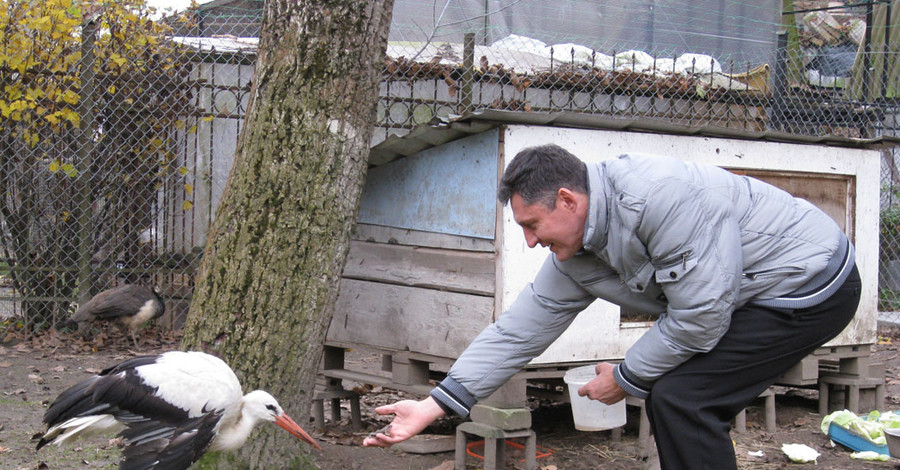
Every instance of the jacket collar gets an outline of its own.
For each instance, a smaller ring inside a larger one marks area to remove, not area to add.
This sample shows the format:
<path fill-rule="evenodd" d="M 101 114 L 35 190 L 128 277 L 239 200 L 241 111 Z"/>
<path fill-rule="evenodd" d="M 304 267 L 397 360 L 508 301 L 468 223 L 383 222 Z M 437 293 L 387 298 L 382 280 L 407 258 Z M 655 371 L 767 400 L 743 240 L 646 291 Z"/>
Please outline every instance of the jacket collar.
<path fill-rule="evenodd" d="M 588 214 L 585 225 L 583 242 L 585 251 L 597 252 L 606 246 L 609 220 L 608 194 L 609 184 L 603 184 L 606 179 L 605 165 L 598 163 L 587 163 L 589 203 Z"/>

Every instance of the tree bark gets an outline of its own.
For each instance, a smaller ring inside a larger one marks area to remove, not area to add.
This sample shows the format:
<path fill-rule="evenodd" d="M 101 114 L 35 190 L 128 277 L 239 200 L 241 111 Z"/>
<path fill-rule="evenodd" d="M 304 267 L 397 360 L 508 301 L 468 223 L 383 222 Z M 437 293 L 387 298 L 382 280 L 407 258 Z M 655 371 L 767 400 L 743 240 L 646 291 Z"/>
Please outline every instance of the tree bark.
<path fill-rule="evenodd" d="M 300 424 L 307 422 L 315 378 L 334 305 L 364 182 L 393 0 L 270 0 L 266 2 L 252 96 L 243 134 L 198 275 L 182 344 L 183 349 L 202 349 L 221 356 L 232 366 L 247 391 L 258 388 L 268 390 Z M 301 468 L 302 462 L 291 457 L 307 450 L 303 444 L 274 426 L 260 426 L 266 430 L 254 434 L 238 455 L 220 458 L 213 468 Z"/>

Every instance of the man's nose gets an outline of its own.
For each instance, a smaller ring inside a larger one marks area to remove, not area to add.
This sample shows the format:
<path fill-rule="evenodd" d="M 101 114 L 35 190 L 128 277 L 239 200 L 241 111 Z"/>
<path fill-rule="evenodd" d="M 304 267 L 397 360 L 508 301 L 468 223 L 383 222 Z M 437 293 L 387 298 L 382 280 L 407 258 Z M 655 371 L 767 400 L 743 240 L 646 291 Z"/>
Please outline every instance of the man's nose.
<path fill-rule="evenodd" d="M 529 248 L 534 248 L 538 243 L 538 239 L 533 232 L 526 230 L 524 230 L 524 234 L 526 242 Z"/>

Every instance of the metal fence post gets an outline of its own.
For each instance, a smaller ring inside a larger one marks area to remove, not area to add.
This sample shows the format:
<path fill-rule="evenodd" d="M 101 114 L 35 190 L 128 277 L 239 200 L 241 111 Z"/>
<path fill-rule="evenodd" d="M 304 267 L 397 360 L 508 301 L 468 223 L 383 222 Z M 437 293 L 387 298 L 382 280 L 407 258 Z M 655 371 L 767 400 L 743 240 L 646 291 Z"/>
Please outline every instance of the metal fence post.
<path fill-rule="evenodd" d="M 464 36 L 463 59 L 463 67 L 462 84 L 460 98 L 460 106 L 459 113 L 464 114 L 471 110 L 472 105 L 473 75 L 475 40 L 475 33 L 468 33 Z"/>
<path fill-rule="evenodd" d="M 771 118 L 771 127 L 778 130 L 784 130 L 785 124 L 785 118 L 787 83 L 787 69 L 788 65 L 787 54 L 787 41 L 788 33 L 780 30 L 777 34 L 777 40 L 775 64 L 774 70 Z"/>
<path fill-rule="evenodd" d="M 78 176 L 78 194 L 80 199 L 77 205 L 78 215 L 76 219 L 78 223 L 78 274 L 77 285 L 79 302 L 86 302 L 91 297 L 91 284 L 92 232 L 91 215 L 92 197 L 90 181 L 93 177 L 93 141 L 92 137 L 94 125 L 94 65 L 95 59 L 94 48 L 97 26 L 95 19 L 89 19 L 82 25 L 82 36 L 80 70 L 81 82 L 78 112 L 80 119 L 80 132 L 78 138 L 78 162 L 81 169 Z"/>

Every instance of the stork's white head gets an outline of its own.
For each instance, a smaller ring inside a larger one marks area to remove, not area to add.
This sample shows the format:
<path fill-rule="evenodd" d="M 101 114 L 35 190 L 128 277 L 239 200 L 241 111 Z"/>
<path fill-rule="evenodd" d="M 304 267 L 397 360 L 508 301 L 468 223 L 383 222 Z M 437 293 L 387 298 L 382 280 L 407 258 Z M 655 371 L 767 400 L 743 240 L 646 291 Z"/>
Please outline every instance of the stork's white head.
<path fill-rule="evenodd" d="M 284 414 L 282 409 L 275 398 L 267 392 L 260 390 L 255 390 L 245 395 L 243 401 L 243 410 L 244 417 L 248 417 L 256 421 L 268 421 L 272 422 L 276 421 L 277 417 Z"/>
<path fill-rule="evenodd" d="M 322 449 L 315 440 L 285 413 L 275 398 L 265 391 L 260 390 L 256 390 L 249 393 L 244 396 L 242 414 L 244 418 L 249 418 L 252 422 L 265 421 L 273 422 L 300 439 L 319 449 Z"/>

